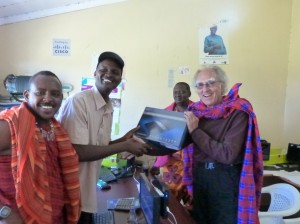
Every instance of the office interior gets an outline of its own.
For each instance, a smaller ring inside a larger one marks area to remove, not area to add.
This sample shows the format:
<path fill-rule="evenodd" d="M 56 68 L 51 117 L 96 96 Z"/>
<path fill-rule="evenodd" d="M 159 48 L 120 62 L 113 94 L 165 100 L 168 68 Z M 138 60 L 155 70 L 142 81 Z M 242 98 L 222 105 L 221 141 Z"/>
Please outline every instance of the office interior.
<path fill-rule="evenodd" d="M 261 137 L 271 143 L 271 154 L 273 149 L 280 154 L 285 152 L 289 143 L 300 143 L 300 121 L 298 117 L 300 113 L 300 64 L 297 60 L 300 52 L 300 0 L 246 0 L 242 1 L 232 0 L 191 0 L 187 1 L 177 0 L 126 0 L 115 3 L 43 18 L 19 22 L 0 26 L 0 78 L 1 82 L 8 74 L 23 75 L 32 75 L 41 70 L 49 70 L 58 75 L 62 82 L 71 84 L 74 88 L 70 95 L 80 91 L 81 77 L 93 77 L 97 56 L 104 51 L 115 51 L 124 58 L 125 66 L 123 75 L 125 88 L 122 94 L 121 103 L 120 132 L 119 137 L 136 126 L 145 107 L 164 108 L 173 101 L 172 85 L 179 81 L 190 83 L 195 72 L 201 65 L 199 61 L 199 53 L 202 49 L 198 35 L 199 29 L 221 21 L 227 21 L 227 43 L 229 63 L 221 66 L 229 76 L 230 82 L 229 87 L 238 82 L 242 83 L 239 94 L 251 102 L 257 116 Z M 59 39 L 70 39 L 71 47 L 69 56 L 54 56 L 52 50 L 52 40 Z M 1 96 L 9 95 L 1 83 L 0 92 Z M 179 74 L 182 66 L 188 67 L 189 71 L 184 74 Z M 197 101 L 198 97 L 192 87 L 192 100 Z"/>

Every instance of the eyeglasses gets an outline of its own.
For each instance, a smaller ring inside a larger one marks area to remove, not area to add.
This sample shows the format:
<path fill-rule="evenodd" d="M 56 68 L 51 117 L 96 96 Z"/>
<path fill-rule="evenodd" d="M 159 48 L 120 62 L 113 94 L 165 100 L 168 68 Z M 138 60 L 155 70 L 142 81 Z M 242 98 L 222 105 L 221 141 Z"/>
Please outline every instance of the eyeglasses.
<path fill-rule="evenodd" d="M 222 81 L 210 80 L 206 81 L 208 82 L 202 83 L 204 82 L 199 82 L 195 84 L 195 87 L 200 90 L 204 88 L 205 85 L 206 87 L 207 88 L 211 88 L 215 86 L 216 84 L 217 83 Z"/>

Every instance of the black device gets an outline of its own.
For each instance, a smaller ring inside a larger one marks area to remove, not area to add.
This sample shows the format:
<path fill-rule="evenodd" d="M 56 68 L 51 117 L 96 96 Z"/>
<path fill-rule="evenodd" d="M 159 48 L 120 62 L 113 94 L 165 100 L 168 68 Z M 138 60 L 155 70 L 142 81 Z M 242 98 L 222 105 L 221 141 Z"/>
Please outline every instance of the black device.
<path fill-rule="evenodd" d="M 147 224 L 159 224 L 160 222 L 160 214 L 161 198 L 160 196 L 149 181 L 147 177 L 144 173 L 141 173 L 140 176 L 140 192 L 139 190 L 140 205 L 143 211 L 143 213 L 147 222 Z"/>
<path fill-rule="evenodd" d="M 30 81 L 31 76 L 18 76 L 11 74 L 10 74 L 4 79 L 3 83 L 5 88 L 11 95 L 14 99 L 20 102 L 23 102 L 24 100 L 23 94 L 24 90 L 28 89 L 29 79 Z"/>
<path fill-rule="evenodd" d="M 146 107 L 139 121 L 138 126 L 140 126 L 139 130 L 134 134 L 138 137 L 144 140 L 149 144 L 155 146 L 156 148 L 163 149 L 165 148 L 175 150 L 179 150 L 183 149 L 186 145 L 190 143 L 187 127 L 186 121 L 184 117 L 184 112 L 179 112 L 171 111 L 149 107 Z"/>
<path fill-rule="evenodd" d="M 139 198 L 133 197 L 128 197 L 130 198 L 126 198 L 108 199 L 107 202 L 107 209 L 111 210 L 115 210 L 128 211 L 133 208 L 135 209 L 140 208 L 140 205 Z"/>
<path fill-rule="evenodd" d="M 263 155 L 263 159 L 264 161 L 268 161 L 270 158 L 270 146 L 271 144 L 265 140 L 262 139 L 261 142 L 262 149 Z"/>
<path fill-rule="evenodd" d="M 100 179 L 98 179 L 97 184 L 98 187 L 102 190 L 109 190 L 111 187 L 108 183 Z"/>
<path fill-rule="evenodd" d="M 134 168 L 135 162 L 135 158 L 134 156 L 128 159 L 125 160 L 127 160 L 126 165 L 127 166 L 123 167 L 120 169 L 118 174 L 116 174 L 117 179 L 118 178 L 129 177 L 133 176 L 134 171 L 135 167 Z"/>
<path fill-rule="evenodd" d="M 114 181 L 115 181 L 120 178 L 127 177 L 129 177 L 133 175 L 135 166 L 135 158 L 134 156 L 126 160 L 126 166 L 122 167 L 112 167 L 108 168 L 108 167 L 102 165 L 100 171 L 99 175 L 99 179 L 100 179 L 108 183 Z"/>
<path fill-rule="evenodd" d="M 300 144 L 289 143 L 288 146 L 288 148 L 286 158 L 289 163 L 292 163 L 300 165 Z"/>
<path fill-rule="evenodd" d="M 111 171 L 112 170 L 106 167 L 102 166 L 100 171 L 99 178 L 100 179 L 108 183 L 109 182 L 116 181 L 117 179 L 116 175 Z"/>
<path fill-rule="evenodd" d="M 7 218 L 11 213 L 11 208 L 7 206 L 2 206 L 0 209 L 0 220 L 3 219 Z"/>
<path fill-rule="evenodd" d="M 149 180 L 151 181 L 153 186 L 154 186 L 156 191 L 157 191 L 161 198 L 161 200 L 160 213 L 161 217 L 166 218 L 168 217 L 168 214 L 167 207 L 169 203 L 169 189 L 166 184 L 158 179 L 157 177 L 153 176 L 153 179 Z"/>

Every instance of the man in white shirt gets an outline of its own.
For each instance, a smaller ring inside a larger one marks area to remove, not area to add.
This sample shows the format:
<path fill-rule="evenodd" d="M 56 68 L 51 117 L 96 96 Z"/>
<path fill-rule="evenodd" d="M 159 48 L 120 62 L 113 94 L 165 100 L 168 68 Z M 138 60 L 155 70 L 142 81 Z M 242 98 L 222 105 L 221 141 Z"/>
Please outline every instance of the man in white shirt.
<path fill-rule="evenodd" d="M 77 93 L 73 96 L 68 98 L 62 107 L 57 118 L 68 132 L 72 143 L 79 157 L 80 165 L 80 182 L 82 201 L 82 210 L 80 219 L 78 224 L 90 224 L 92 217 L 92 213 L 97 211 L 96 185 L 99 175 L 101 159 L 116 153 L 127 151 L 137 156 L 143 155 L 150 148 L 145 144 L 132 138 L 132 134 L 137 129 L 133 129 L 121 138 L 111 142 L 111 131 L 113 112 L 113 108 L 108 95 L 121 83 L 124 62 L 120 56 L 113 52 L 102 52 L 99 57 L 95 73 L 94 71 L 95 84 L 92 89 Z"/>

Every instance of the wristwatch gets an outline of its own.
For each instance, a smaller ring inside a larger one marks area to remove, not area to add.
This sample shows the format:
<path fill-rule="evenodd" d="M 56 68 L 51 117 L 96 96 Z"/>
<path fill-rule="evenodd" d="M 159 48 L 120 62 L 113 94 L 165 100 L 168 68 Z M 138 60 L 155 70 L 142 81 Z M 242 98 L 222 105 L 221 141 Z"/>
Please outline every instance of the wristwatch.
<path fill-rule="evenodd" d="M 7 218 L 11 213 L 11 208 L 7 206 L 4 206 L 0 208 L 0 220 L 3 219 Z"/>

